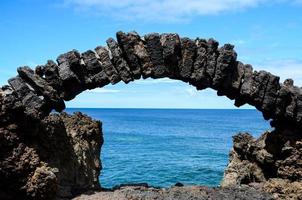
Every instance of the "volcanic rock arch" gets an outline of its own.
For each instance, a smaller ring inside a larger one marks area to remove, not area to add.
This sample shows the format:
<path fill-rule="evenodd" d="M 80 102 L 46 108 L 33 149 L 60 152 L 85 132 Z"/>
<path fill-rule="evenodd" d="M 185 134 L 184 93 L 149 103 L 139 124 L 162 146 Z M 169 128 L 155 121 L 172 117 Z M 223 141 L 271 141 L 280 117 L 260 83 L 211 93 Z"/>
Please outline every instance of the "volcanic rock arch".
<path fill-rule="evenodd" d="M 15 173 L 20 173 L 13 166 L 20 161 L 25 169 L 21 174 L 26 174 L 23 182 L 12 183 L 17 192 L 19 187 L 26 188 L 26 195 L 30 194 L 34 198 L 49 198 L 54 197 L 45 195 L 57 190 L 55 173 L 43 165 L 44 161 L 37 150 L 38 143 L 37 136 L 44 141 L 43 145 L 48 145 L 57 144 L 57 139 L 47 144 L 43 135 L 39 136 L 39 132 L 50 134 L 49 137 L 63 129 L 71 133 L 78 132 L 82 133 L 71 141 L 63 144 L 68 146 L 75 157 L 83 155 L 72 148 L 77 145 L 84 148 L 81 151 L 89 152 L 89 144 L 93 143 L 96 147 L 102 143 L 102 139 L 97 136 L 100 131 L 98 128 L 99 124 L 85 116 L 78 114 L 74 117 L 64 114 L 60 116 L 49 116 L 52 110 L 60 112 L 65 109 L 65 101 L 73 100 L 82 91 L 120 82 L 128 83 L 141 78 L 162 78 L 166 77 L 183 81 L 193 86 L 198 90 L 209 88 L 216 90 L 218 95 L 223 95 L 235 100 L 235 105 L 240 106 L 247 103 L 257 108 L 263 115 L 266 120 L 271 119 L 272 126 L 287 129 L 300 129 L 302 124 L 302 89 L 293 85 L 293 80 L 288 79 L 283 83 L 279 83 L 279 77 L 265 71 L 254 71 L 251 65 L 245 64 L 237 60 L 237 55 L 232 44 L 226 44 L 219 47 L 218 42 L 213 39 L 206 40 L 198 38 L 194 40 L 180 37 L 176 34 L 162 34 L 152 33 L 141 37 L 135 32 L 126 33 L 117 32 L 117 40 L 108 38 L 106 47 L 100 46 L 82 53 L 75 50 L 59 55 L 56 62 L 50 60 L 44 65 L 37 66 L 34 70 L 26 66 L 17 68 L 18 75 L 8 80 L 9 85 L 3 86 L 0 90 L 0 97 L 1 107 L 0 114 L 1 150 L 0 175 L 8 180 L 13 177 Z M 85 173 L 83 179 L 77 181 L 82 188 L 82 183 L 96 184 L 95 180 L 85 180 Z M 41 180 L 54 180 L 44 184 L 39 188 Z M 85 168 L 86 161 L 79 166 Z M 89 161 L 94 162 L 93 155 Z M 55 162 L 61 162 L 59 158 Z M 1 187 L 9 187 L 2 184 Z M 79 124 L 78 120 L 84 122 Z M 0 189 L 0 198 L 2 194 Z"/>
<path fill-rule="evenodd" d="M 118 32 L 116 41 L 110 37 L 107 41 L 107 47 L 98 46 L 94 50 L 89 50 L 83 53 L 73 50 L 59 56 L 56 62 L 48 60 L 45 65 L 37 66 L 34 71 L 28 67 L 21 67 L 17 70 L 19 75 L 8 80 L 9 85 L 4 90 L 13 91 L 17 98 L 25 108 L 25 113 L 34 117 L 40 117 L 48 115 L 52 109 L 62 111 L 65 107 L 64 102 L 73 99 L 76 95 L 85 90 L 104 86 L 108 84 L 114 84 L 120 81 L 127 83 L 142 78 L 161 78 L 166 77 L 183 81 L 194 86 L 198 90 L 209 88 L 216 90 L 218 95 L 224 95 L 231 99 L 235 99 L 235 105 L 240 106 L 247 103 L 255 107 L 263 113 L 264 118 L 301 125 L 302 121 L 302 102 L 301 89 L 293 85 L 293 80 L 286 80 L 283 84 L 279 83 L 279 77 L 265 71 L 256 71 L 249 65 L 236 60 L 237 55 L 232 44 L 226 44 L 220 47 L 217 41 L 213 39 L 206 40 L 198 38 L 194 40 L 187 38 L 181 38 L 176 34 L 162 34 L 152 33 L 141 37 L 135 32 L 126 33 Z"/>

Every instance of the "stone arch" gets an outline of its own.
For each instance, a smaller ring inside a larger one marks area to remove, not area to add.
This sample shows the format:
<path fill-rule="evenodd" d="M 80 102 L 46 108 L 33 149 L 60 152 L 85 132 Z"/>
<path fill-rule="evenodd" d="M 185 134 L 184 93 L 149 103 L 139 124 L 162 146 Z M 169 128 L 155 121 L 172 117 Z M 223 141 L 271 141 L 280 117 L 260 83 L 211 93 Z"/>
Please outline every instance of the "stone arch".
<path fill-rule="evenodd" d="M 60 55 L 55 62 L 50 60 L 44 65 L 37 66 L 34 70 L 26 66 L 17 68 L 18 75 L 8 80 L 9 84 L 0 88 L 0 176 L 6 181 L 0 181 L 0 199 L 5 195 L 12 195 L 12 199 L 27 197 L 31 199 L 53 199 L 56 192 L 65 195 L 66 191 L 57 191 L 58 181 L 53 168 L 48 166 L 41 150 L 41 141 L 47 146 L 46 156 L 57 140 L 49 141 L 44 135 L 50 133 L 63 133 L 66 139 L 62 139 L 69 147 L 70 151 L 66 157 L 77 153 L 73 147 L 72 142 L 78 143 L 87 142 L 85 153 L 93 149 L 95 155 L 99 152 L 99 147 L 103 141 L 100 137 L 100 124 L 88 117 L 78 113 L 74 116 L 63 115 L 49 115 L 53 109 L 61 113 L 65 108 L 65 101 L 73 100 L 82 91 L 120 82 L 128 83 L 141 78 L 162 78 L 166 77 L 180 80 L 193 86 L 198 90 L 209 88 L 216 90 L 218 95 L 223 95 L 235 101 L 236 107 L 247 103 L 258 109 L 263 115 L 265 119 L 272 119 L 271 123 L 281 135 L 287 132 L 300 133 L 302 121 L 302 95 L 301 88 L 293 85 L 293 80 L 288 79 L 283 83 L 279 83 L 279 77 L 265 71 L 254 71 L 251 65 L 245 64 L 237 60 L 237 55 L 232 44 L 226 44 L 220 47 L 217 41 L 213 39 L 206 40 L 198 38 L 194 40 L 187 38 L 181 38 L 176 34 L 162 34 L 152 33 L 141 37 L 135 32 L 126 33 L 117 32 L 117 41 L 111 38 L 107 40 L 107 47 L 99 46 L 94 49 L 81 53 L 75 50 Z M 80 176 L 83 180 L 79 180 L 80 185 L 67 185 L 69 192 L 73 190 L 97 188 L 99 185 L 95 178 L 101 166 L 94 166 L 93 172 L 86 168 Z M 75 138 L 66 138 L 66 132 L 71 131 L 81 133 Z M 282 147 L 279 139 L 273 139 L 276 145 Z M 59 162 L 63 159 L 58 154 L 54 160 Z M 84 180 L 87 176 L 86 172 L 93 173 L 88 180 Z M 88 161 L 93 163 L 94 156 Z M 94 143 L 94 147 L 90 147 L 89 143 Z M 86 122 L 78 125 L 78 121 Z M 94 131 L 89 131 L 92 126 Z M 4 194 L 9 190 L 10 194 Z"/>
<path fill-rule="evenodd" d="M 265 71 L 254 71 L 251 65 L 237 61 L 237 55 L 232 44 L 226 44 L 220 47 L 218 42 L 213 39 L 206 40 L 198 38 L 194 40 L 180 37 L 176 34 L 162 34 L 152 33 L 141 37 L 135 32 L 125 33 L 117 32 L 117 41 L 112 38 L 107 39 L 107 47 L 99 46 L 93 50 L 89 50 L 83 53 L 73 50 L 58 56 L 57 62 L 49 60 L 45 65 L 38 66 L 33 70 L 26 66 L 18 68 L 18 76 L 8 80 L 9 85 L 3 90 L 13 91 L 25 109 L 26 114 L 35 118 L 40 118 L 48 115 L 54 109 L 59 112 L 65 109 L 64 101 L 72 100 L 78 94 L 87 89 L 92 89 L 122 81 L 126 83 L 142 78 L 161 78 L 166 77 L 183 81 L 193 86 L 198 90 L 209 88 L 216 90 L 218 95 L 224 95 L 231 99 L 235 99 L 235 106 L 240 106 L 247 103 L 261 111 L 265 119 L 272 119 L 272 126 L 288 123 L 300 126 L 302 122 L 302 102 L 301 89 L 293 85 L 293 81 L 289 78 L 283 84 L 279 83 L 279 77 Z"/>

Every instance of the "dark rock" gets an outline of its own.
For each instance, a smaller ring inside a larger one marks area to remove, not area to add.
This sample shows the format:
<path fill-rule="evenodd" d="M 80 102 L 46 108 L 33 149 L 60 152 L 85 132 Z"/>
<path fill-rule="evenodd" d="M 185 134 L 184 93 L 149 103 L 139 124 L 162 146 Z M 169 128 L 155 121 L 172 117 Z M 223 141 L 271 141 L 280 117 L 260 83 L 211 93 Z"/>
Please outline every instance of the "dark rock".
<path fill-rule="evenodd" d="M 82 54 L 82 58 L 84 63 L 83 68 L 83 72 L 85 84 L 86 88 L 91 89 L 93 89 L 97 87 L 102 87 L 110 83 L 110 81 L 102 66 L 100 62 L 96 56 L 95 52 L 89 50 L 83 53 Z"/>
<path fill-rule="evenodd" d="M 215 70 L 215 75 L 213 79 L 213 88 L 216 88 L 219 95 L 228 95 L 232 84 L 233 73 L 237 73 L 235 72 L 238 68 L 236 66 L 237 53 L 234 50 L 234 46 L 229 44 L 225 44 L 223 47 L 219 48 L 219 55 L 217 59 L 217 62 Z"/>
<path fill-rule="evenodd" d="M 289 195 L 293 199 L 299 199 L 302 193 L 301 187 L 302 185 L 302 150 L 302 137 L 299 130 L 291 130 L 287 129 L 282 130 L 278 129 L 271 132 L 266 132 L 256 140 L 248 134 L 240 134 L 234 137 L 234 144 L 233 149 L 230 154 L 230 160 L 227 168 L 225 171 L 224 178 L 222 182 L 222 187 L 228 187 L 236 185 L 259 183 L 260 189 L 273 194 L 278 199 L 288 199 Z"/>
<path fill-rule="evenodd" d="M 8 82 L 14 91 L 16 92 L 17 96 L 24 106 L 26 115 L 27 115 L 35 119 L 41 119 L 45 116 L 49 114 L 52 108 L 48 105 L 43 96 L 38 96 L 32 87 L 30 86 L 21 78 L 17 76 L 8 80 Z"/>
<path fill-rule="evenodd" d="M 121 78 L 126 84 L 133 80 L 131 70 L 126 61 L 124 58 L 123 52 L 122 51 L 118 44 L 114 39 L 110 38 L 106 41 L 110 52 L 111 60 L 113 64 L 119 73 L 119 74 Z"/>
<path fill-rule="evenodd" d="M 19 74 L 20 77 L 24 79 L 27 83 L 31 85 L 39 95 L 42 95 L 46 98 L 44 99 L 52 105 L 49 105 L 57 111 L 60 112 L 65 109 L 65 105 L 64 101 L 60 97 L 56 90 L 50 85 L 49 85 L 47 81 L 43 79 L 39 76 L 35 74 L 35 72 L 31 69 L 29 67 L 25 66 L 26 67 L 19 67 L 17 70 Z"/>
<path fill-rule="evenodd" d="M 74 50 L 67 53 L 60 55 L 57 59 L 58 64 L 59 66 L 58 68 L 59 76 L 62 82 L 63 95 L 63 99 L 66 100 L 70 100 L 72 99 L 78 94 L 84 90 L 82 80 L 81 81 L 82 77 L 77 76 L 82 74 L 82 70 L 80 54 L 75 50 Z"/>
<path fill-rule="evenodd" d="M 281 84 L 279 91 L 277 92 L 277 96 L 275 106 L 275 116 L 278 117 L 282 117 L 286 111 L 286 107 L 290 104 L 292 100 L 291 99 L 291 95 L 290 88 L 293 87 L 293 82 L 292 80 L 288 81 L 288 80 L 283 83 L 285 84 Z"/>
<path fill-rule="evenodd" d="M 160 35 L 156 33 L 152 33 L 144 36 L 146 46 L 145 46 L 147 51 L 150 56 L 151 62 L 153 66 L 153 69 L 150 70 L 152 78 L 162 78 L 167 76 L 168 74 L 167 68 L 165 67 L 163 57 L 163 48 L 161 45 L 160 39 Z"/>
<path fill-rule="evenodd" d="M 111 83 L 114 84 L 115 84 L 122 80 L 121 79 L 119 75 L 117 70 L 115 68 L 111 62 L 109 55 L 109 52 L 107 48 L 99 46 L 100 47 L 96 47 L 95 50 L 99 57 L 99 59 L 104 70 Z"/>
<path fill-rule="evenodd" d="M 117 40 L 124 54 L 132 73 L 134 79 L 140 79 L 141 77 L 142 72 L 141 68 L 142 68 L 140 59 L 139 59 L 138 55 L 141 53 L 146 55 L 143 57 L 148 57 L 145 52 L 141 51 L 144 50 L 144 46 L 140 37 L 136 32 L 124 33 L 120 31 L 116 33 L 117 39 Z"/>
<path fill-rule="evenodd" d="M 253 78 L 253 69 L 251 65 L 244 65 L 243 68 L 243 74 L 240 86 L 240 91 L 238 96 L 236 96 L 235 101 L 235 106 L 239 107 L 245 104 L 249 101 L 247 95 L 248 94 L 249 94 L 251 86 L 252 88 Z M 246 95 L 242 95 L 245 94 L 247 94 Z"/>
<path fill-rule="evenodd" d="M 265 94 L 263 98 L 262 107 L 261 109 L 263 113 L 264 118 L 267 119 L 268 119 L 274 115 L 275 111 L 277 95 L 278 95 L 278 91 L 280 90 L 280 84 L 279 82 L 280 78 L 269 73 L 269 80 L 266 89 Z"/>
<path fill-rule="evenodd" d="M 180 187 L 184 186 L 182 183 L 178 182 L 174 185 L 177 187 Z"/>
<path fill-rule="evenodd" d="M 44 78 L 48 83 L 50 85 L 59 93 L 61 94 L 61 90 L 62 84 L 59 75 L 58 68 L 57 64 L 53 61 L 52 60 L 48 60 L 46 64 L 41 66 L 41 65 L 36 67 L 35 72 L 36 74 L 42 78 Z"/>
<path fill-rule="evenodd" d="M 18 124 L 9 125 L 4 128 L 0 127 L 0 199 L 69 199 L 75 195 L 90 190 L 99 189 L 98 177 L 101 169 L 100 159 L 100 148 L 103 142 L 100 122 L 94 120 L 80 113 L 69 115 L 65 113 L 59 115 L 54 113 L 37 123 L 37 128 L 32 129 L 32 123 L 22 127 Z M 34 134 L 28 134 L 24 132 L 37 132 Z"/>
<path fill-rule="evenodd" d="M 193 66 L 195 59 L 196 55 L 196 51 L 197 47 L 194 41 L 188 38 L 181 38 L 181 49 L 182 57 L 178 65 L 179 67 L 179 74 L 182 80 L 187 82 L 189 81 L 193 70 Z"/>
<path fill-rule="evenodd" d="M 179 36 L 176 34 L 162 34 L 160 38 L 161 45 L 163 49 L 163 55 L 164 63 L 168 71 L 168 77 L 171 78 L 179 78 L 179 69 L 178 64 L 181 59 L 181 44 Z"/>
<path fill-rule="evenodd" d="M 211 81 L 212 84 L 213 82 L 213 80 L 215 76 L 216 67 L 217 63 L 218 55 L 219 57 L 218 47 L 219 43 L 215 40 L 211 38 L 207 42 L 207 62 L 206 73 L 209 77 Z"/>
<path fill-rule="evenodd" d="M 22 121 L 22 116 L 24 112 L 25 109 L 22 103 L 17 96 L 17 95 L 14 91 L 10 86 L 7 85 L 0 88 L 0 126 L 4 126 L 8 124 L 9 124 L 9 122 L 13 123 L 15 121 Z"/>
<path fill-rule="evenodd" d="M 74 200 L 81 200 L 88 199 L 95 200 L 99 199 L 106 200 L 156 200 L 170 200 L 174 199 L 181 200 L 206 200 L 210 199 L 221 200 L 236 200 L 241 199 L 250 200 L 254 199 L 269 200 L 273 200 L 272 196 L 267 193 L 260 191 L 248 186 L 235 187 L 227 188 L 210 188 L 202 186 L 194 186 L 174 187 L 163 189 L 155 188 L 151 187 L 137 186 L 125 186 L 114 191 L 100 192 L 93 192 L 90 194 L 84 194 L 78 197 L 74 198 Z"/>
<path fill-rule="evenodd" d="M 211 81 L 210 77 L 208 77 L 206 72 L 207 64 L 207 41 L 203 39 L 199 39 L 197 38 L 195 42 L 196 42 L 197 49 L 195 62 L 194 63 L 193 71 L 191 75 L 191 80 L 188 82 L 193 85 L 199 90 L 205 89 L 211 85 Z"/>

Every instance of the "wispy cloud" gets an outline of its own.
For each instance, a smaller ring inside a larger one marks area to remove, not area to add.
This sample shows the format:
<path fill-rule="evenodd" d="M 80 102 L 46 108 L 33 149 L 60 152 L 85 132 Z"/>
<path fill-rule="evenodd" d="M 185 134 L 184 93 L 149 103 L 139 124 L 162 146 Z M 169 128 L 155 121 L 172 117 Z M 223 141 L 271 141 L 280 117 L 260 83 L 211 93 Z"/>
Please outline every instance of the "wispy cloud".
<path fill-rule="evenodd" d="M 198 92 L 195 88 L 191 87 L 190 88 L 186 88 L 185 91 L 188 95 L 192 97 L 197 96 Z"/>
<path fill-rule="evenodd" d="M 121 91 L 119 90 L 112 89 L 100 88 L 95 88 L 97 89 L 90 90 L 87 92 L 96 93 L 118 93 Z"/>
<path fill-rule="evenodd" d="M 65 0 L 65 5 L 70 5 L 78 9 L 92 9 L 93 11 L 106 16 L 111 16 L 116 17 L 120 19 L 138 19 L 148 21 L 155 21 L 159 20 L 164 21 L 180 21 L 187 20 L 197 15 L 214 15 L 223 12 L 236 11 L 240 11 L 249 8 L 257 6 L 263 2 L 268 0 L 150 0 L 87 0 Z"/>
<path fill-rule="evenodd" d="M 160 84 L 164 84 L 168 83 L 167 84 L 180 82 L 179 80 L 175 80 L 167 78 L 163 78 L 159 79 L 151 79 L 139 80 L 135 82 L 135 84 L 144 85 Z"/>

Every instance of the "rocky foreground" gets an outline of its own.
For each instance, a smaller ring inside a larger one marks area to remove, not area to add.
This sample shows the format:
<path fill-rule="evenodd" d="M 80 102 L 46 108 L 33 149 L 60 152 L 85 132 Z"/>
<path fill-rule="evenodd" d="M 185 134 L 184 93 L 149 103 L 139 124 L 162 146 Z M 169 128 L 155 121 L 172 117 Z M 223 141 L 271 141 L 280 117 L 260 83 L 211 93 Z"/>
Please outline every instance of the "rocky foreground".
<path fill-rule="evenodd" d="M 260 192 L 253 188 L 248 186 L 243 186 L 234 188 L 211 188 L 200 186 L 193 186 L 173 187 L 166 189 L 162 189 L 144 186 L 123 186 L 113 191 L 93 192 L 79 196 L 72 200 L 227 200 L 256 200 L 269 200 L 273 199 L 271 195 L 267 193 Z"/>

